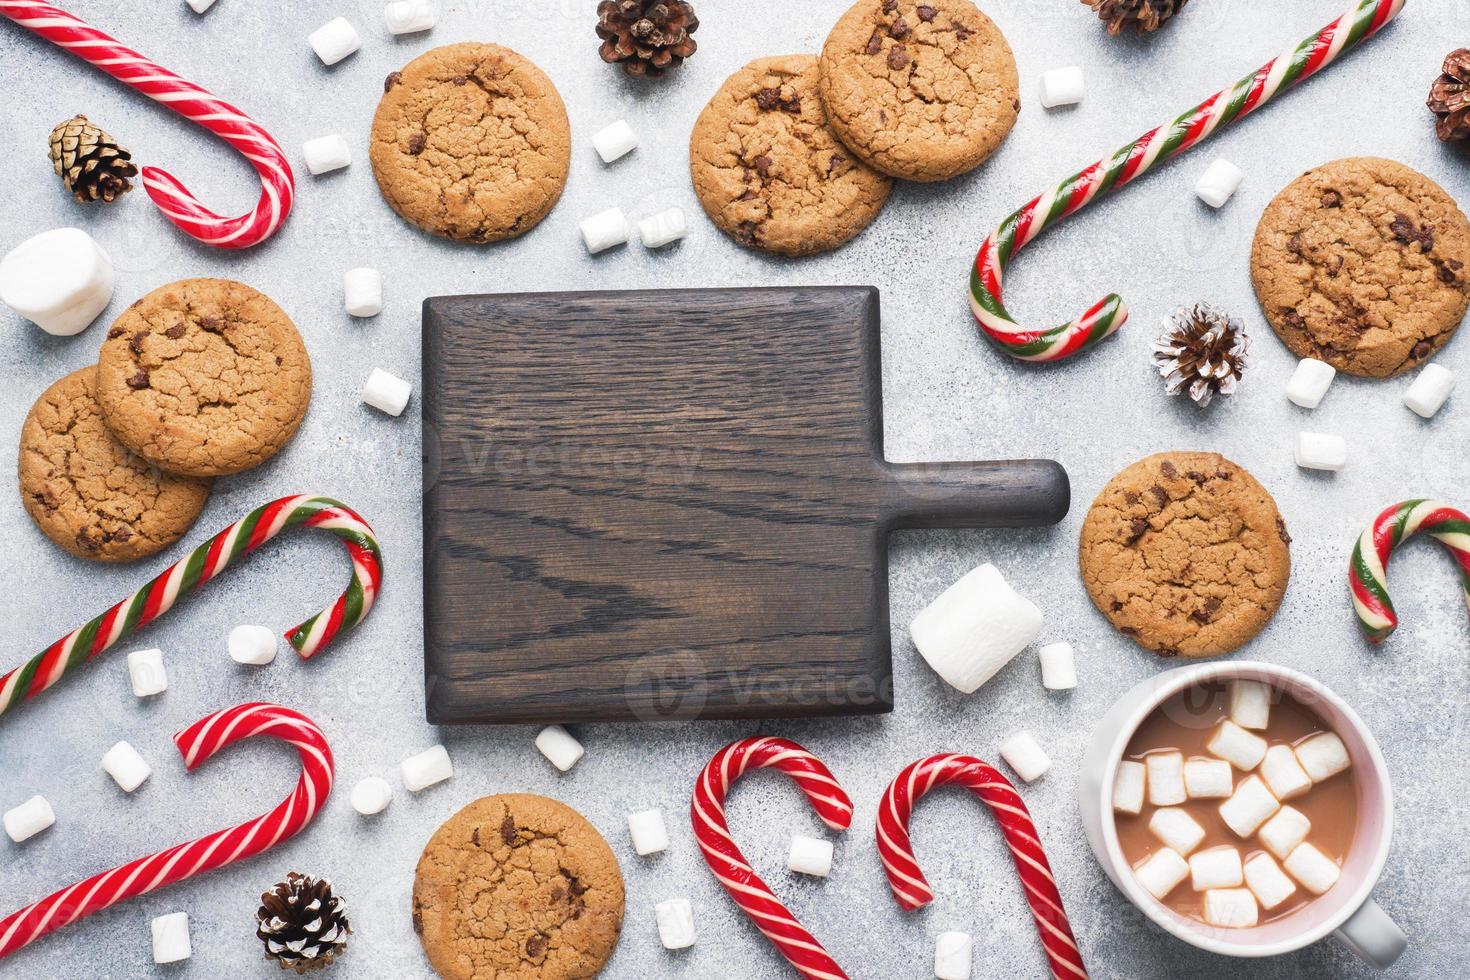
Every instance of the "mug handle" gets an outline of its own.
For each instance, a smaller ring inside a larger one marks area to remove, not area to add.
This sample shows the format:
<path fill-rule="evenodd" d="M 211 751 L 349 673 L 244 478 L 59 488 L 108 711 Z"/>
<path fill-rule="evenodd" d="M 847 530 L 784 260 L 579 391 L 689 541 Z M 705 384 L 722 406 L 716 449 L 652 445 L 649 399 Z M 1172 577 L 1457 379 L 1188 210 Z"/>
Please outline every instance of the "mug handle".
<path fill-rule="evenodd" d="M 1408 940 L 1402 929 L 1370 898 L 1339 927 L 1334 935 L 1339 941 L 1370 965 L 1382 969 L 1391 966 L 1405 950 Z"/>

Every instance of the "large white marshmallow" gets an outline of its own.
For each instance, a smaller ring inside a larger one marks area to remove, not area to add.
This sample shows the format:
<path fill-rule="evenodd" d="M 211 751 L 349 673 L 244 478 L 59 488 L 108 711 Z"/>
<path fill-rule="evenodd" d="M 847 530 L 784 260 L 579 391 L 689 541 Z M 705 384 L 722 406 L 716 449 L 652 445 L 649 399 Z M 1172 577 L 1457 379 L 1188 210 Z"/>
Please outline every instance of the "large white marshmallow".
<path fill-rule="evenodd" d="M 416 33 L 433 29 L 437 20 L 437 12 L 433 0 L 393 0 L 385 5 L 384 12 L 385 25 L 392 34 L 397 35 Z"/>
<path fill-rule="evenodd" d="M 1240 781 L 1231 797 L 1219 807 L 1220 816 L 1239 838 L 1249 838 L 1280 808 L 1280 803 L 1260 777 L 1253 775 Z"/>
<path fill-rule="evenodd" d="M 1244 729 L 1265 730 L 1269 725 L 1273 691 L 1270 685 L 1258 681 L 1244 680 L 1232 680 L 1228 687 L 1229 713 L 1230 719 Z"/>
<path fill-rule="evenodd" d="M 1299 362 L 1286 389 L 1286 396 L 1294 405 L 1311 410 L 1317 408 L 1320 404 L 1335 378 L 1336 369 L 1324 361 L 1306 357 Z"/>
<path fill-rule="evenodd" d="M 1128 760 L 1120 762 L 1114 785 L 1113 796 L 1114 810 L 1135 816 L 1141 812 L 1145 798 L 1146 770 L 1142 763 Z"/>
<path fill-rule="evenodd" d="M 934 966 L 936 980 L 969 980 L 972 974 L 973 956 L 973 940 L 970 934 L 958 931 L 947 931 L 936 936 Z"/>
<path fill-rule="evenodd" d="M 1198 851 L 1189 858 L 1192 888 L 1196 891 L 1205 891 L 1218 888 L 1232 888 L 1240 886 L 1244 880 L 1242 863 L 1239 852 L 1234 846 L 1223 845 Z"/>
<path fill-rule="evenodd" d="M 1335 472 L 1344 469 L 1347 459 L 1347 445 L 1344 437 L 1334 434 L 1303 432 L 1298 434 L 1295 450 L 1295 461 L 1299 468 Z"/>
<path fill-rule="evenodd" d="M 1302 767 L 1291 747 L 1283 743 L 1271 747 L 1267 752 L 1260 767 L 1260 774 L 1273 794 L 1279 800 L 1288 800 L 1310 789 L 1313 784 L 1312 779 Z"/>
<path fill-rule="evenodd" d="M 146 649 L 129 653 L 127 657 L 127 667 L 133 693 L 140 698 L 152 696 L 161 693 L 167 689 L 167 676 L 163 661 L 162 651 L 157 649 Z"/>
<path fill-rule="evenodd" d="M 1206 746 L 1210 753 L 1229 762 L 1239 770 L 1250 771 L 1260 764 L 1268 747 L 1266 740 L 1248 731 L 1228 719 L 1223 721 Z"/>
<path fill-rule="evenodd" d="M 1307 838 L 1311 829 L 1311 822 L 1301 811 L 1289 806 L 1284 806 L 1260 827 L 1257 833 L 1257 838 L 1263 846 L 1278 858 L 1283 860 Z"/>
<path fill-rule="evenodd" d="M 1297 887 L 1269 854 L 1258 852 L 1243 865 L 1243 874 L 1246 885 L 1255 896 L 1260 906 L 1268 911 L 1277 907 L 1295 893 Z"/>
<path fill-rule="evenodd" d="M 364 403 L 394 417 L 400 416 L 406 407 L 411 395 L 412 387 L 409 382 L 379 368 L 374 368 L 365 383 L 362 393 L 362 399 Z"/>
<path fill-rule="evenodd" d="M 579 226 L 587 251 L 591 254 L 596 254 L 626 242 L 629 236 L 629 226 L 624 212 L 620 208 L 614 207 L 597 213 L 583 220 Z"/>
<path fill-rule="evenodd" d="M 687 948 L 695 943 L 695 928 L 691 903 L 686 898 L 666 900 L 655 905 L 656 922 L 662 944 L 666 949 L 675 950 Z"/>
<path fill-rule="evenodd" d="M 1205 893 L 1204 910 L 1204 917 L 1207 923 L 1222 928 L 1253 928 L 1258 923 L 1258 906 L 1254 895 L 1249 889 L 1243 888 L 1212 889 Z"/>
<path fill-rule="evenodd" d="M 686 219 L 681 208 L 671 207 L 638 221 L 638 231 L 644 246 L 651 249 L 657 249 L 683 238 L 687 232 Z"/>
<path fill-rule="evenodd" d="M 1321 895 L 1333 886 L 1340 876 L 1341 870 L 1337 863 L 1310 843 L 1302 843 L 1289 854 L 1283 863 L 1286 871 L 1300 884 L 1315 895 Z"/>
<path fill-rule="evenodd" d="M 0 300 L 47 333 L 57 336 L 73 336 L 89 326 L 110 301 L 114 286 L 114 270 L 109 256 L 86 232 L 76 228 L 60 228 L 38 234 L 20 243 L 0 260 Z"/>
<path fill-rule="evenodd" d="M 1183 802 L 1188 798 L 1184 778 L 1184 756 L 1178 751 L 1152 752 L 1145 756 L 1145 764 L 1147 769 L 1149 802 L 1157 806 L 1172 806 Z"/>
<path fill-rule="evenodd" d="M 595 133 L 592 139 L 597 153 L 605 164 L 610 164 L 633 150 L 638 144 L 638 137 L 629 124 L 621 119 L 604 127 Z"/>
<path fill-rule="evenodd" d="M 534 741 L 537 748 L 561 772 L 569 771 L 583 756 L 585 752 L 584 747 L 561 725 L 551 725 L 541 730 Z"/>
<path fill-rule="evenodd" d="M 1243 181 L 1245 174 L 1241 169 L 1229 161 L 1222 158 L 1216 158 L 1198 179 L 1195 189 L 1197 196 L 1207 204 L 1216 209 L 1224 206 L 1238 189 Z"/>
<path fill-rule="evenodd" d="M 1157 899 L 1162 900 L 1190 875 L 1189 864 L 1180 854 L 1170 848 L 1166 847 L 1155 852 L 1134 868 L 1134 873 L 1141 886 Z"/>
<path fill-rule="evenodd" d="M 350 146 L 341 134 L 330 134 L 307 140 L 302 145 L 302 155 L 309 173 L 313 175 L 320 175 L 350 166 L 352 159 Z"/>
<path fill-rule="evenodd" d="M 1323 781 L 1349 768 L 1351 764 L 1347 750 L 1343 742 L 1334 732 L 1323 732 L 1306 739 L 1295 747 L 1295 753 L 1302 767 L 1315 783 Z"/>
<path fill-rule="evenodd" d="M 131 793 L 151 776 L 151 767 L 128 741 L 119 741 L 102 757 L 101 766 L 115 781 L 124 792 Z"/>
<path fill-rule="evenodd" d="M 438 783 L 452 778 L 454 774 L 452 762 L 446 748 L 441 743 L 400 762 L 400 774 L 405 788 L 412 792 L 419 792 Z"/>
<path fill-rule="evenodd" d="M 1039 100 L 1044 108 L 1052 108 L 1079 103 L 1082 99 L 1085 91 L 1085 82 L 1083 70 L 1080 66 L 1068 66 L 1046 71 L 1041 75 Z"/>
<path fill-rule="evenodd" d="M 669 847 L 668 833 L 661 811 L 655 809 L 628 814 L 627 818 L 630 834 L 635 851 L 640 856 L 646 856 L 664 851 Z"/>
<path fill-rule="evenodd" d="M 276 657 L 279 644 L 276 634 L 268 628 L 257 625 L 246 624 L 235 627 L 230 633 L 227 640 L 228 653 L 232 660 L 243 665 L 254 665 L 258 666 L 270 664 Z"/>
<path fill-rule="evenodd" d="M 1437 364 L 1431 363 L 1424 366 L 1406 391 L 1403 399 L 1404 405 L 1425 419 L 1433 417 L 1449 398 L 1455 386 L 1455 376 L 1452 371 Z"/>
<path fill-rule="evenodd" d="M 351 23 L 342 17 L 337 17 L 321 26 L 309 35 L 308 42 L 324 65 L 332 66 L 357 51 L 361 45 L 360 36 Z"/>
<path fill-rule="evenodd" d="M 788 857 L 788 868 L 794 872 L 825 878 L 830 875 L 834 854 L 834 847 L 831 841 L 798 835 L 792 836 Z"/>
<path fill-rule="evenodd" d="M 994 565 L 981 565 L 958 580 L 916 616 L 909 629 L 914 643 L 925 660 L 945 681 L 966 695 L 975 692 L 1038 636 L 1042 623 L 1042 612 L 1032 603 L 1014 591 Z"/>
<path fill-rule="evenodd" d="M 42 796 L 36 795 L 25 802 L 6 811 L 0 819 L 8 836 L 16 843 L 21 843 L 53 825 L 55 821 L 55 814 L 49 802 Z"/>
<path fill-rule="evenodd" d="M 1165 807 L 1155 810 L 1149 821 L 1148 828 L 1152 834 L 1169 848 L 1181 855 L 1187 855 L 1196 849 L 1205 837 L 1206 831 L 1187 811 L 1174 807 Z"/>
<path fill-rule="evenodd" d="M 186 912 L 177 912 L 153 918 L 150 924 L 153 957 L 156 964 L 169 964 L 189 959 L 192 954 L 188 916 Z"/>
<path fill-rule="evenodd" d="M 1077 687 L 1078 679 L 1075 667 L 1075 656 L 1072 646 L 1066 642 L 1058 642 L 1042 646 L 1038 651 L 1038 658 L 1041 666 L 1043 686 L 1049 690 L 1067 690 Z"/>
<path fill-rule="evenodd" d="M 1023 730 L 1015 732 L 1003 742 L 1000 748 L 1000 754 L 1005 761 L 1025 783 L 1033 782 L 1048 771 L 1051 765 L 1051 760 L 1043 748 L 1029 732 Z"/>
<path fill-rule="evenodd" d="M 358 267 L 346 271 L 343 278 L 344 300 L 344 309 L 350 316 L 361 318 L 373 317 L 379 314 L 383 308 L 382 275 L 377 269 L 369 267 Z"/>
<path fill-rule="evenodd" d="M 1232 766 L 1227 762 L 1219 759 L 1191 758 L 1184 764 L 1184 778 L 1187 795 L 1190 799 L 1209 798 L 1228 798 L 1233 791 L 1234 776 Z"/>
<path fill-rule="evenodd" d="M 391 803 L 393 792 L 392 786 L 387 780 L 377 776 L 369 776 L 359 781 L 354 787 L 350 795 L 350 804 L 359 815 L 370 816 L 380 813 Z"/>

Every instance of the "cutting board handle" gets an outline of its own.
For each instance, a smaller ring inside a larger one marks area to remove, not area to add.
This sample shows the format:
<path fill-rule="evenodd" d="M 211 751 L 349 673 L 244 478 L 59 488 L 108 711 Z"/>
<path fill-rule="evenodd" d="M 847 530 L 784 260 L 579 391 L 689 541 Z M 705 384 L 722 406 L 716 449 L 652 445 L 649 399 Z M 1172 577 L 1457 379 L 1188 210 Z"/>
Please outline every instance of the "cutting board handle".
<path fill-rule="evenodd" d="M 910 528 L 1024 527 L 1057 524 L 1067 514 L 1070 503 L 1070 484 L 1065 468 L 1053 460 L 1007 460 L 976 462 L 918 463 L 880 463 L 886 486 L 882 498 L 882 525 L 885 530 Z"/>

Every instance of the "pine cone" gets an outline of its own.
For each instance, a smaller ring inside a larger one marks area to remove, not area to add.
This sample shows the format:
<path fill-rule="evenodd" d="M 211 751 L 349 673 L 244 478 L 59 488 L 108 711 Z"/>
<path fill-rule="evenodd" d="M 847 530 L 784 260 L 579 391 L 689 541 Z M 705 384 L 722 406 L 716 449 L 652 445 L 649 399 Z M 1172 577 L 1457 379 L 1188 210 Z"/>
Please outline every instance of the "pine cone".
<path fill-rule="evenodd" d="M 1189 0 L 1081 0 L 1098 13 L 1099 17 L 1107 23 L 1107 32 L 1115 37 L 1130 24 L 1138 34 L 1155 31 L 1184 7 Z"/>
<path fill-rule="evenodd" d="M 1436 129 L 1439 139 L 1446 142 L 1457 142 L 1470 140 L 1470 49 L 1463 48 L 1452 52 L 1446 57 L 1443 66 L 1443 74 L 1433 83 L 1427 103 L 1428 108 L 1438 116 Z"/>
<path fill-rule="evenodd" d="M 1228 396 L 1233 394 L 1244 371 L 1249 341 L 1242 322 L 1207 304 L 1202 303 L 1190 308 L 1181 308 L 1172 315 L 1169 327 L 1154 345 L 1153 359 L 1165 383 L 1166 393 L 1172 396 L 1187 388 L 1190 396 L 1201 408 L 1209 405 L 1214 395 Z"/>
<path fill-rule="evenodd" d="M 682 0 L 602 0 L 597 9 L 599 20 L 595 33 L 604 40 L 598 53 L 606 63 L 622 63 L 625 73 L 631 76 L 656 77 L 694 54 L 698 45 L 691 36 L 700 25 L 691 4 Z"/>
<path fill-rule="evenodd" d="M 50 134 L 49 153 L 55 171 L 76 201 L 83 203 L 99 200 L 109 204 L 118 196 L 131 190 L 132 186 L 128 179 L 138 173 L 129 152 L 114 141 L 110 135 L 79 114 L 57 125 Z"/>
<path fill-rule="evenodd" d="M 261 896 L 262 905 L 257 913 L 257 937 L 266 945 L 266 959 L 278 961 L 282 969 L 289 969 L 301 974 L 326 967 L 344 951 L 351 928 L 347 918 L 345 901 L 333 894 L 330 881 L 291 871 L 286 879 Z"/>

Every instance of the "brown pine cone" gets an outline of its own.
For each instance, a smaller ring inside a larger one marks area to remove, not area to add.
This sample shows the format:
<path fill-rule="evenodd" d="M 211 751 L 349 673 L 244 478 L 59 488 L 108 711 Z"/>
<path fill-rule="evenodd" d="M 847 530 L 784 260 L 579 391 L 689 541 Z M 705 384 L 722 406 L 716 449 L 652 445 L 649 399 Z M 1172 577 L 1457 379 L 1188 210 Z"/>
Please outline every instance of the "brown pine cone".
<path fill-rule="evenodd" d="M 292 970 L 299 974 L 324 968 L 345 950 L 348 936 L 352 931 L 346 915 L 346 902 L 334 894 L 330 881 L 294 872 L 261 896 L 262 904 L 257 913 L 257 936 L 265 946 L 267 959 L 275 961 L 285 970 Z"/>
<path fill-rule="evenodd" d="M 679 0 L 602 0 L 597 9 L 599 20 L 595 33 L 604 40 L 598 53 L 606 63 L 621 63 L 626 74 L 639 77 L 655 77 L 678 65 L 696 51 L 697 45 L 691 36 L 699 26 L 692 4 Z"/>
<path fill-rule="evenodd" d="M 1186 391 L 1199 407 L 1207 407 L 1216 393 L 1228 397 L 1234 393 L 1244 372 L 1249 342 L 1241 321 L 1206 303 L 1200 303 L 1191 308 L 1182 308 L 1173 314 L 1165 331 L 1153 346 L 1153 361 L 1164 381 L 1166 393 L 1172 396 Z"/>
<path fill-rule="evenodd" d="M 1092 8 L 1107 25 L 1108 34 L 1115 36 L 1131 25 L 1137 34 L 1155 31 L 1184 7 L 1189 0 L 1080 0 Z"/>
<path fill-rule="evenodd" d="M 133 187 L 128 179 L 138 173 L 129 152 L 118 144 L 110 135 L 80 114 L 55 125 L 49 137 L 49 155 L 56 173 L 77 202 L 86 203 L 99 200 L 110 203 Z"/>
<path fill-rule="evenodd" d="M 1470 139 L 1470 49 L 1463 48 L 1452 52 L 1446 57 L 1443 66 L 1443 73 L 1432 86 L 1427 103 L 1428 107 L 1438 118 L 1436 129 L 1439 139 L 1446 142 L 1459 142 Z"/>

